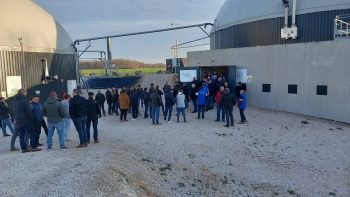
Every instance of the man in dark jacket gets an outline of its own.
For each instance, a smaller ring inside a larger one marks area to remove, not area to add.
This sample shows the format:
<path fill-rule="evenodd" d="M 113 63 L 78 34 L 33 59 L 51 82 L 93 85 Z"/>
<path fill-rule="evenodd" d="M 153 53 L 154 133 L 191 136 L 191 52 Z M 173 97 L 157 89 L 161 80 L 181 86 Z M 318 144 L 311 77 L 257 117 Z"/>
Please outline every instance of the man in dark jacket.
<path fill-rule="evenodd" d="M 161 99 L 162 100 L 164 93 L 160 90 L 158 84 L 156 87 L 157 94 L 159 94 Z M 164 105 L 162 101 L 161 106 L 161 107 L 163 115 L 164 115 Z"/>
<path fill-rule="evenodd" d="M 39 148 L 37 146 L 37 138 L 36 140 L 37 135 L 34 128 L 33 123 L 33 116 L 31 108 L 28 100 L 26 97 L 28 92 L 24 89 L 20 89 L 13 102 L 13 106 L 15 122 L 15 127 L 18 131 L 20 138 L 20 145 L 23 153 L 25 153 L 31 151 L 39 151 L 43 150 Z M 26 133 L 29 137 L 30 141 L 30 148 L 28 148 L 25 139 Z"/>
<path fill-rule="evenodd" d="M 214 105 L 214 98 L 216 94 L 216 87 L 212 80 L 209 80 L 208 89 L 209 89 L 209 93 L 207 101 L 207 107 L 206 105 L 207 110 L 213 109 Z"/>
<path fill-rule="evenodd" d="M 231 122 L 231 126 L 234 126 L 234 121 L 232 111 L 233 111 L 233 107 L 235 104 L 235 99 L 233 95 L 229 93 L 229 89 L 225 87 L 224 94 L 221 99 L 221 106 L 223 106 L 225 113 L 226 119 L 226 123 L 225 127 L 229 127 L 229 122 Z"/>
<path fill-rule="evenodd" d="M 93 99 L 94 92 L 90 92 L 88 93 L 89 97 L 87 101 L 87 121 L 86 125 L 87 135 L 87 142 L 90 143 L 90 130 L 91 124 L 92 122 L 94 132 L 93 133 L 94 143 L 99 143 L 98 136 L 98 118 L 101 117 L 101 112 L 100 107 L 97 101 Z"/>
<path fill-rule="evenodd" d="M 39 141 L 41 133 L 42 121 L 44 121 L 44 117 L 42 111 L 42 107 L 40 103 L 39 104 L 40 99 L 38 95 L 34 95 L 32 99 L 31 105 L 32 109 L 33 117 L 33 123 L 35 131 L 37 135 L 37 142 L 38 146 L 42 146 L 44 144 L 40 144 Z"/>
<path fill-rule="evenodd" d="M 3 134 L 4 137 L 9 136 L 6 131 L 6 127 L 8 127 L 12 133 L 13 134 L 14 134 L 14 130 L 11 122 L 10 115 L 10 110 L 5 101 L 4 97 L 0 97 L 0 114 L 1 126 Z"/>
<path fill-rule="evenodd" d="M 171 88 L 171 87 L 168 81 L 166 81 L 163 87 L 164 94 L 165 93 L 170 92 Z"/>
<path fill-rule="evenodd" d="M 152 89 L 152 92 L 149 97 L 149 105 L 152 110 L 151 111 L 151 116 L 153 125 L 160 125 L 159 121 L 159 117 L 160 107 L 163 105 L 162 100 L 160 95 L 158 94 L 156 89 Z"/>
<path fill-rule="evenodd" d="M 103 95 L 99 89 L 97 95 L 96 93 L 95 99 L 99 105 L 102 111 L 104 116 L 106 116 L 105 113 L 104 105 L 106 100 L 106 98 L 104 94 Z"/>
<path fill-rule="evenodd" d="M 224 94 L 225 94 L 224 91 L 224 86 L 221 86 L 217 92 L 215 98 L 215 99 L 217 106 L 217 114 L 215 122 L 216 121 L 220 121 L 220 113 L 221 115 L 221 119 L 224 123 L 225 121 L 225 112 L 223 106 L 221 106 L 221 99 Z"/>
<path fill-rule="evenodd" d="M 112 107 L 112 113 L 115 112 L 118 117 L 119 114 L 119 108 L 120 108 L 119 104 L 118 100 L 119 102 L 119 95 L 118 88 L 113 88 L 112 91 L 113 102 Z"/>
<path fill-rule="evenodd" d="M 199 90 L 195 83 L 192 83 L 191 86 L 191 92 L 190 97 L 192 101 L 193 105 L 193 109 L 192 113 L 197 113 L 197 106 L 198 108 L 197 101 L 197 96 L 196 94 L 198 91 Z"/>
<path fill-rule="evenodd" d="M 130 120 L 136 120 L 138 117 L 138 111 L 139 103 L 138 94 L 137 90 L 132 90 L 130 94 L 130 98 L 132 111 L 132 119 Z"/>
<path fill-rule="evenodd" d="M 175 97 L 174 97 L 172 92 L 170 88 L 167 93 L 166 91 L 165 94 L 165 108 L 164 119 L 165 121 L 168 120 L 168 122 L 171 122 L 171 118 L 173 109 L 173 105 L 174 105 L 176 101 L 175 102 Z"/>
<path fill-rule="evenodd" d="M 113 100 L 113 96 L 109 87 L 106 92 L 106 98 L 108 106 L 108 114 L 111 115 L 112 115 L 112 108 Z"/>
<path fill-rule="evenodd" d="M 70 101 L 70 107 L 69 112 L 77 131 L 79 135 L 80 144 L 76 147 L 78 148 L 87 147 L 87 134 L 86 130 L 87 114 L 87 100 L 83 97 L 79 95 L 79 90 L 74 88 L 73 93 L 73 97 Z"/>
<path fill-rule="evenodd" d="M 148 113 L 149 105 L 149 97 L 150 93 L 149 93 L 147 88 L 144 88 L 143 93 L 143 100 L 145 108 L 144 114 L 144 118 L 148 118 L 149 117 Z"/>
<path fill-rule="evenodd" d="M 42 110 L 45 117 L 46 116 L 47 117 L 48 127 L 48 135 L 47 142 L 48 150 L 52 149 L 52 138 L 54 134 L 54 131 L 56 128 L 59 138 L 60 149 L 62 150 L 67 149 L 64 143 L 64 118 L 69 117 L 63 105 L 57 98 L 57 94 L 55 91 L 51 91 L 47 100 L 43 106 Z"/>

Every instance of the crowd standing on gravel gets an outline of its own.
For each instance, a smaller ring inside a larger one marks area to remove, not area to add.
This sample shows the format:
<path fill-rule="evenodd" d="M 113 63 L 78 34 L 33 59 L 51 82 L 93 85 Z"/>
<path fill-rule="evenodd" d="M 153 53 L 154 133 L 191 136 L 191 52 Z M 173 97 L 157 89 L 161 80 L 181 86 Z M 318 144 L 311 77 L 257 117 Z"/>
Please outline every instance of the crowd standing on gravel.
<path fill-rule="evenodd" d="M 61 150 L 66 150 L 65 141 L 69 141 L 68 136 L 71 120 L 72 120 L 79 138 L 79 143 L 75 148 L 82 148 L 87 147 L 93 137 L 93 143 L 99 143 L 98 133 L 98 119 L 106 115 L 105 104 L 107 102 L 107 109 L 108 115 L 113 115 L 120 116 L 120 121 L 124 122 L 128 121 L 128 113 L 132 114 L 130 120 L 137 120 L 143 111 L 143 119 L 150 118 L 153 125 L 161 125 L 160 118 L 161 113 L 165 122 L 172 123 L 172 114 L 174 106 L 176 110 L 176 122 L 187 122 L 186 115 L 186 109 L 189 108 L 189 102 L 192 101 L 193 108 L 192 113 L 197 114 L 197 119 L 204 119 L 206 114 L 209 110 L 214 109 L 214 102 L 216 105 L 216 122 L 225 122 L 225 127 L 234 126 L 233 108 L 237 101 L 241 119 L 239 124 L 246 124 L 246 118 L 244 112 L 247 106 L 246 85 L 240 82 L 235 88 L 235 95 L 231 94 L 229 85 L 224 74 L 219 76 L 214 72 L 212 73 L 207 73 L 202 80 L 193 79 L 191 83 L 182 83 L 177 79 L 173 88 L 167 81 L 161 90 L 159 86 L 151 83 L 149 88 L 140 86 L 128 88 L 124 87 L 120 89 L 120 94 L 118 87 L 108 88 L 104 94 L 99 90 L 95 97 L 93 92 L 88 92 L 88 99 L 81 96 L 79 89 L 74 89 L 71 96 L 67 94 L 63 94 L 63 101 L 59 100 L 56 92 L 52 91 L 43 105 L 40 104 L 39 95 L 34 95 L 29 102 L 27 98 L 27 91 L 24 89 L 20 89 L 15 97 L 11 106 L 8 105 L 3 97 L 0 97 L 0 116 L 2 132 L 4 137 L 10 136 L 7 132 L 6 127 L 10 130 L 12 134 L 10 146 L 12 151 L 19 151 L 15 146 L 15 140 L 19 136 L 21 149 L 23 153 L 30 152 L 41 151 L 40 146 L 44 146 L 39 141 L 41 133 L 41 128 L 43 128 L 47 137 L 47 150 L 52 149 L 53 144 L 52 140 L 55 129 L 58 133 L 59 145 Z M 90 130 L 91 124 L 93 129 L 93 134 L 90 138 Z M 44 117 L 48 120 L 46 125 Z"/>

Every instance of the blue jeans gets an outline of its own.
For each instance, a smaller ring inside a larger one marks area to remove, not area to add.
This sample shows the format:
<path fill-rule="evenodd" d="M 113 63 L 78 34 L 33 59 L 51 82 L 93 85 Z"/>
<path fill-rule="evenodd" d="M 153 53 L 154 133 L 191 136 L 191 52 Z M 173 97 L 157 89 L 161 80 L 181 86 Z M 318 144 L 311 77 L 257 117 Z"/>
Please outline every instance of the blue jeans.
<path fill-rule="evenodd" d="M 185 108 L 177 108 L 177 121 L 179 121 L 180 112 L 181 113 L 182 113 L 184 121 L 185 123 L 186 121 Z"/>
<path fill-rule="evenodd" d="M 213 108 L 214 104 L 214 97 L 213 96 L 209 96 L 207 100 L 206 101 L 206 110 L 208 110 L 212 108 Z"/>
<path fill-rule="evenodd" d="M 152 111 L 153 107 L 149 106 L 149 115 L 151 116 L 152 122 L 153 120 L 153 116 L 152 113 L 153 115 Z"/>
<path fill-rule="evenodd" d="M 56 129 L 58 134 L 60 146 L 60 148 L 64 148 L 65 147 L 64 142 L 64 120 L 61 121 L 56 123 L 48 123 L 48 134 L 47 143 L 48 149 L 51 149 L 52 147 L 52 138 L 54 134 L 54 130 Z"/>
<path fill-rule="evenodd" d="M 87 144 L 87 136 L 86 127 L 87 117 L 85 116 L 81 116 L 83 117 L 78 117 L 73 119 L 73 122 L 75 126 L 79 136 L 80 144 L 80 145 L 84 145 Z"/>
<path fill-rule="evenodd" d="M 114 104 L 114 110 L 116 113 L 116 115 L 119 115 L 118 108 L 119 110 L 119 103 L 117 102 L 115 103 Z"/>
<path fill-rule="evenodd" d="M 172 115 L 173 107 L 174 106 L 165 106 L 164 119 L 165 120 L 167 120 L 167 116 L 168 117 L 168 121 L 170 121 Z"/>
<path fill-rule="evenodd" d="M 160 107 L 152 107 L 151 113 L 152 121 L 153 124 L 159 123 L 159 119 Z"/>
<path fill-rule="evenodd" d="M 14 131 L 13 126 L 11 122 L 11 119 L 9 118 L 4 118 L 6 119 L 1 119 L 1 123 L 3 135 L 7 135 L 6 128 L 6 126 L 9 128 L 13 135 L 14 133 Z"/>
<path fill-rule="evenodd" d="M 149 116 L 148 113 L 148 107 L 149 109 L 148 103 L 144 103 L 145 109 L 144 114 L 144 118 L 147 118 Z"/>
<path fill-rule="evenodd" d="M 246 120 L 246 118 L 244 112 L 245 109 L 239 109 L 240 111 L 241 122 L 245 122 Z"/>
<path fill-rule="evenodd" d="M 133 104 L 132 107 L 132 116 L 134 119 L 138 118 L 138 114 L 139 116 L 138 111 L 138 105 L 137 104 Z"/>
<path fill-rule="evenodd" d="M 29 122 L 27 123 L 22 124 L 24 125 L 16 126 L 16 128 L 19 134 L 20 138 L 20 145 L 22 150 L 27 150 L 27 146 L 29 143 L 27 142 L 28 136 L 30 141 L 30 145 L 33 149 L 37 148 L 37 135 L 35 131 L 34 127 L 32 123 Z"/>
<path fill-rule="evenodd" d="M 69 139 L 68 138 L 68 133 L 71 123 L 71 119 L 69 118 L 64 118 L 64 133 L 63 131 L 64 136 L 63 134 L 65 140 Z"/>
<path fill-rule="evenodd" d="M 90 132 L 91 122 L 93 126 L 93 136 L 94 140 L 98 140 L 98 127 L 97 129 L 98 123 L 98 119 L 90 120 L 88 119 L 86 124 L 87 136 L 87 141 L 90 142 Z"/>
<path fill-rule="evenodd" d="M 204 119 L 204 115 L 206 110 L 206 104 L 202 104 L 204 105 L 198 105 L 198 120 L 200 117 L 200 115 L 202 115 L 202 119 Z"/>
<path fill-rule="evenodd" d="M 218 105 L 217 106 L 217 113 L 216 120 L 219 121 L 220 121 L 220 111 L 221 113 L 221 120 L 224 121 L 225 121 L 225 112 L 222 106 Z"/>
<path fill-rule="evenodd" d="M 196 99 L 192 99 L 194 109 L 193 109 L 192 113 L 196 113 L 197 111 L 197 106 L 198 108 L 197 101 Z"/>

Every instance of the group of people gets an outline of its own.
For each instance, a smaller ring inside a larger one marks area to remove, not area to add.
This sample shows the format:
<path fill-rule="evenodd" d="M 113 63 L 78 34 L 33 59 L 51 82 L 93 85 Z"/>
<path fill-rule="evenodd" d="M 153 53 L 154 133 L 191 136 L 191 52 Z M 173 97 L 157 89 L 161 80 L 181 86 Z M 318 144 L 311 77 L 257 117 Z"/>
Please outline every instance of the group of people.
<path fill-rule="evenodd" d="M 204 119 L 207 111 L 214 108 L 214 103 L 216 103 L 217 113 L 216 121 L 226 121 L 226 127 L 234 126 L 233 113 L 233 107 L 238 101 L 238 107 L 240 112 L 241 120 L 238 124 L 244 124 L 246 120 L 244 113 L 247 105 L 246 86 L 240 82 L 235 88 L 236 94 L 231 94 L 229 85 L 224 76 L 218 77 L 210 73 L 200 81 L 195 78 L 191 83 L 184 84 L 177 81 L 173 87 L 167 82 L 163 86 L 162 90 L 152 82 L 149 88 L 142 88 L 140 85 L 135 88 L 131 87 L 129 88 L 123 87 L 119 93 L 117 88 L 108 89 L 104 95 L 100 90 L 96 96 L 96 100 L 101 107 L 104 116 L 106 116 L 104 106 L 107 100 L 108 111 L 109 115 L 118 114 L 120 110 L 120 121 L 123 122 L 127 121 L 127 114 L 131 112 L 131 120 L 135 120 L 139 118 L 140 114 L 140 109 L 144 109 L 143 117 L 146 119 L 150 117 L 153 125 L 161 125 L 159 119 L 162 112 L 165 121 L 172 122 L 171 118 L 174 106 L 176 106 L 176 122 L 180 122 L 180 116 L 182 116 L 184 122 L 186 122 L 186 109 L 191 100 L 193 103 L 193 109 L 192 113 L 197 113 L 197 119 Z"/>
<path fill-rule="evenodd" d="M 120 110 L 120 122 L 128 121 L 127 116 L 130 112 L 132 116 L 131 120 L 136 120 L 140 115 L 140 109 L 143 108 L 143 116 L 145 119 L 150 117 L 153 125 L 160 125 L 160 113 L 163 113 L 164 121 L 168 122 L 172 122 L 172 114 L 174 106 L 176 106 L 176 122 L 180 123 L 180 117 L 186 123 L 186 108 L 188 108 L 188 104 L 191 100 L 193 104 L 192 113 L 197 113 L 197 119 L 204 119 L 206 112 L 214 108 L 214 103 L 216 103 L 216 117 L 215 121 L 224 121 L 226 127 L 234 126 L 233 107 L 237 102 L 241 119 L 240 124 L 246 123 L 246 118 L 244 112 L 247 106 L 246 88 L 245 84 L 240 83 L 235 88 L 235 94 L 230 94 L 230 88 L 226 80 L 224 75 L 219 77 L 214 73 L 208 73 L 201 81 L 194 78 L 191 83 L 184 84 L 177 80 L 173 88 L 167 81 L 162 89 L 152 83 L 149 88 L 142 88 L 140 85 L 135 88 L 127 88 L 123 87 L 120 92 L 117 88 L 107 89 L 104 95 L 100 90 L 95 96 L 93 92 L 88 92 L 88 100 L 81 96 L 78 89 L 73 90 L 72 97 L 66 93 L 62 100 L 59 100 L 55 91 L 50 92 L 49 96 L 43 105 L 40 104 L 40 100 L 38 95 L 34 95 L 30 102 L 27 98 L 27 92 L 24 88 L 19 90 L 12 103 L 12 107 L 7 104 L 4 98 L 0 97 L 0 119 L 4 138 L 9 135 L 6 130 L 7 127 L 12 133 L 11 146 L 11 151 L 16 151 L 20 149 L 15 148 L 15 140 L 18 135 L 20 139 L 20 145 L 23 153 L 31 151 L 40 151 L 42 145 L 39 141 L 42 127 L 47 137 L 47 148 L 52 150 L 52 140 L 55 130 L 57 130 L 60 149 L 67 149 L 64 142 L 68 140 L 68 133 L 72 119 L 80 140 L 77 148 L 87 147 L 93 137 L 94 143 L 99 143 L 98 132 L 98 119 L 103 116 L 106 116 L 105 105 L 107 101 L 108 111 L 109 115 L 118 114 Z M 92 124 L 94 136 L 90 137 L 90 128 Z M 44 116 L 47 120 L 47 125 L 45 121 Z"/>
<path fill-rule="evenodd" d="M 98 136 L 98 131 L 97 127 L 98 123 L 98 119 L 101 115 L 100 106 L 94 98 L 94 94 L 90 91 L 88 100 L 82 97 L 77 89 L 73 90 L 73 97 L 67 94 L 64 95 L 64 99 L 60 101 L 55 91 L 51 91 L 45 103 L 41 106 L 39 95 L 32 96 L 30 102 L 27 97 L 27 91 L 24 89 L 20 89 L 14 98 L 10 107 L 2 96 L 0 99 L 0 113 L 1 125 L 4 137 L 11 136 L 7 133 L 6 128 L 10 130 L 12 134 L 11 145 L 11 151 L 19 151 L 15 146 L 16 139 L 19 135 L 21 149 L 23 153 L 30 152 L 41 151 L 40 146 L 44 146 L 39 141 L 42 127 L 43 127 L 47 136 L 47 148 L 48 150 L 52 149 L 53 143 L 52 141 L 55 129 L 57 131 L 58 135 L 60 150 L 66 150 L 65 141 L 68 141 L 68 133 L 71 121 L 72 120 L 78 133 L 80 143 L 77 148 L 87 147 L 90 142 L 90 128 L 92 123 L 94 132 L 93 133 L 94 143 L 99 143 Z M 46 123 L 44 117 L 48 118 Z"/>

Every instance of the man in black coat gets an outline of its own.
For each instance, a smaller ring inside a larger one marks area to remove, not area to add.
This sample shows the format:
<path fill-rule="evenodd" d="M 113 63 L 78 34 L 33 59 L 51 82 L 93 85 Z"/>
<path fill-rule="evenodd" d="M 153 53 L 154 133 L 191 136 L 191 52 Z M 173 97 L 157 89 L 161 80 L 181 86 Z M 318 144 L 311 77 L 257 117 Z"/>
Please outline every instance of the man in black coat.
<path fill-rule="evenodd" d="M 106 98 L 108 106 L 108 114 L 111 115 L 112 115 L 112 108 L 113 100 L 113 96 L 111 92 L 111 90 L 109 87 L 106 92 Z"/>
<path fill-rule="evenodd" d="M 148 118 L 149 116 L 148 112 L 149 106 L 149 97 L 150 93 L 149 93 L 147 88 L 144 88 L 143 93 L 143 99 L 145 107 L 144 116 L 144 118 Z"/>
<path fill-rule="evenodd" d="M 27 98 L 27 91 L 24 89 L 20 89 L 13 102 L 13 106 L 15 122 L 15 127 L 18 131 L 20 138 L 20 145 L 23 153 L 25 153 L 31 151 L 40 151 L 43 149 L 38 148 L 35 130 L 33 124 L 33 116 L 31 107 Z M 26 133 L 29 137 L 30 141 L 30 147 L 32 148 L 28 148 L 26 142 L 25 144 L 25 139 Z"/>
<path fill-rule="evenodd" d="M 105 110 L 104 106 L 106 99 L 105 95 L 101 93 L 101 92 L 99 89 L 97 95 L 96 93 L 95 99 L 98 103 L 102 111 L 104 116 L 106 116 L 105 114 Z"/>
<path fill-rule="evenodd" d="M 137 90 L 132 90 L 130 94 L 130 98 L 132 111 L 132 120 L 134 120 L 138 118 L 138 109 L 139 105 L 138 94 Z"/>
<path fill-rule="evenodd" d="M 94 92 L 90 92 L 88 93 L 89 97 L 87 101 L 87 120 L 86 124 L 87 136 L 87 142 L 90 143 L 90 130 L 91 124 L 92 122 L 94 132 L 93 133 L 94 143 L 99 143 L 98 136 L 98 118 L 101 117 L 101 112 L 99 104 L 96 100 L 93 99 Z"/>
<path fill-rule="evenodd" d="M 79 138 L 80 144 L 76 147 L 78 148 L 87 147 L 87 134 L 86 130 L 87 114 L 87 100 L 83 97 L 79 95 L 79 90 L 74 88 L 73 93 L 73 97 L 70 101 L 69 112 L 70 116 L 72 119 L 79 136 Z"/>
<path fill-rule="evenodd" d="M 225 127 L 229 127 L 229 122 L 231 122 L 231 126 L 234 126 L 234 121 L 232 111 L 233 111 L 233 107 L 235 104 L 235 99 L 233 95 L 229 93 L 229 89 L 225 87 L 224 94 L 221 99 L 221 103 L 220 101 L 221 106 L 223 106 L 225 113 L 226 120 L 226 124 Z"/>
<path fill-rule="evenodd" d="M 198 109 L 197 101 L 197 97 L 196 93 L 197 93 L 199 89 L 199 85 L 198 87 L 195 83 L 192 83 L 191 86 L 191 90 L 190 97 L 192 101 L 193 105 L 193 109 L 192 113 L 197 113 L 197 107 Z"/>

